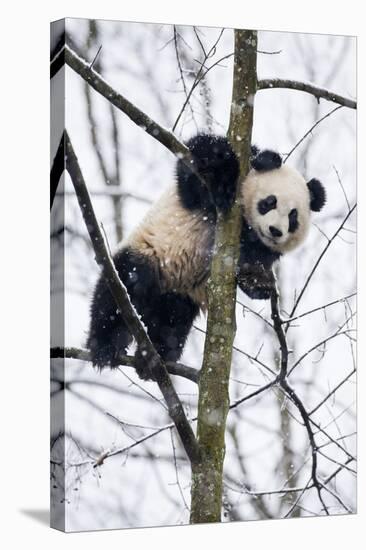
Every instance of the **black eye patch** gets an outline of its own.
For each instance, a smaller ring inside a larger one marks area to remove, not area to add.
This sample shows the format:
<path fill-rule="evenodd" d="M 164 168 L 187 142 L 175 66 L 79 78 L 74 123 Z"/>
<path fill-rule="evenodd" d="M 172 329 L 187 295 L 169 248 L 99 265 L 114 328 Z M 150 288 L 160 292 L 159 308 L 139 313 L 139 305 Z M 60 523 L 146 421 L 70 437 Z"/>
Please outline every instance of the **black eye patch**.
<path fill-rule="evenodd" d="M 267 197 L 259 201 L 257 207 L 258 211 L 261 215 L 265 215 L 267 213 L 271 210 L 275 209 L 277 205 L 277 199 L 274 195 L 270 195 Z"/>
<path fill-rule="evenodd" d="M 289 214 L 289 227 L 288 229 L 289 233 L 293 233 L 297 230 L 299 226 L 298 217 L 298 213 L 297 209 L 292 209 Z"/>

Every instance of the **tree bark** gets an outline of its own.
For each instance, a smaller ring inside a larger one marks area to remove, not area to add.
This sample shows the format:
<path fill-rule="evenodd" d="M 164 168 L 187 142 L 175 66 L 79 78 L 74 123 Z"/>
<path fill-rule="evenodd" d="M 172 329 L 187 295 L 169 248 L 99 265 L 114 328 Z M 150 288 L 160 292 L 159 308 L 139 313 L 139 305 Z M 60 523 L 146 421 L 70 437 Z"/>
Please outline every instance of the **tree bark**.
<path fill-rule="evenodd" d="M 238 185 L 236 202 L 226 217 L 218 213 L 214 252 L 208 284 L 208 316 L 203 365 L 200 373 L 197 436 L 202 458 L 192 465 L 191 523 L 221 522 L 222 497 L 223 465 L 225 453 L 225 435 L 226 421 L 229 408 L 229 381 L 233 342 L 236 330 L 235 311 L 236 289 L 236 267 L 239 255 L 239 246 L 242 218 Z M 255 31 L 235 30 L 235 45 L 233 87 L 229 130 L 228 136 L 240 162 L 240 181 L 248 174 L 251 141 L 254 97 L 256 92 L 256 65 L 257 35 Z"/>

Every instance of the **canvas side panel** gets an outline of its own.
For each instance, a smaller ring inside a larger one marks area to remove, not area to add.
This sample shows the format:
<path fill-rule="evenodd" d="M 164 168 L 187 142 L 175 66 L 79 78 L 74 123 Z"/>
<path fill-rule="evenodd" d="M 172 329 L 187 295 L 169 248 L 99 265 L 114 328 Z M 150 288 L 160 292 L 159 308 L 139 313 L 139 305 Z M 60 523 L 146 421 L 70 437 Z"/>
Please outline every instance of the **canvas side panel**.
<path fill-rule="evenodd" d="M 51 23 L 51 56 L 50 113 L 51 124 L 50 139 L 50 161 L 51 165 L 50 198 L 51 206 L 50 229 L 50 258 L 51 292 L 50 301 L 51 343 L 52 355 L 60 355 L 60 358 L 51 358 L 50 374 L 51 378 L 50 421 L 51 436 L 50 455 L 51 460 L 50 469 L 50 526 L 65 532 L 65 394 L 63 390 L 64 385 L 65 363 L 62 350 L 65 344 L 65 265 L 64 232 L 65 225 L 64 166 L 65 160 L 63 142 L 63 133 L 65 125 L 65 71 L 63 47 L 65 39 L 65 19 Z"/>

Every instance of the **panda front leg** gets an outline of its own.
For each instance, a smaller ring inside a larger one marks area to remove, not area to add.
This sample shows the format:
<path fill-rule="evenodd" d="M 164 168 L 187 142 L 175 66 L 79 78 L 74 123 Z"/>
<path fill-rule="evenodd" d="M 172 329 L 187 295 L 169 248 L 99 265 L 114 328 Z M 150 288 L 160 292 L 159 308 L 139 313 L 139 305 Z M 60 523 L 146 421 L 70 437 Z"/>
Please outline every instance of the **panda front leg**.
<path fill-rule="evenodd" d="M 270 299 L 272 293 L 275 288 L 276 280 L 271 268 L 265 268 L 261 263 L 257 263 L 253 264 L 241 264 L 237 276 L 237 282 L 242 291 L 246 293 L 251 299 L 258 299 L 265 300 Z"/>
<path fill-rule="evenodd" d="M 237 269 L 237 282 L 240 288 L 252 299 L 260 299 L 265 300 L 270 298 L 276 283 L 272 268 L 273 264 L 281 257 L 279 253 L 268 248 L 260 239 L 253 227 L 249 226 L 244 217 L 241 234 L 240 243 L 240 256 Z"/>
<path fill-rule="evenodd" d="M 229 142 L 226 137 L 201 133 L 189 139 L 186 144 L 190 150 L 194 159 L 195 173 L 181 160 L 177 162 L 177 176 L 178 190 L 182 206 L 191 211 L 214 211 L 213 207 L 223 212 L 227 212 L 234 203 L 239 172 L 239 161 Z M 196 176 L 197 171 L 204 181 Z"/>

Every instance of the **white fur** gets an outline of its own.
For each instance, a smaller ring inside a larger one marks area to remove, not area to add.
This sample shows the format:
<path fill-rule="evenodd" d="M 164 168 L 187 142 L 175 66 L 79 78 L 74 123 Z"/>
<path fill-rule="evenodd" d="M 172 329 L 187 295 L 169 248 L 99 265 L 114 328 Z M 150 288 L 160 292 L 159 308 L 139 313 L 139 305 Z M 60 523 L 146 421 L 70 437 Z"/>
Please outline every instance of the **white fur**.
<path fill-rule="evenodd" d="M 206 295 L 205 286 L 209 273 L 210 257 L 214 240 L 214 230 L 207 217 L 203 212 L 193 213 L 181 206 L 176 185 L 174 185 L 160 197 L 148 212 L 140 224 L 122 244 L 131 247 L 150 258 L 158 271 L 163 291 L 175 291 L 187 294 L 204 310 L 206 306 Z"/>
<path fill-rule="evenodd" d="M 294 249 L 305 239 L 310 225 L 310 194 L 305 180 L 296 170 L 283 164 L 280 168 L 265 172 L 259 172 L 253 169 L 249 173 L 242 186 L 242 201 L 245 217 L 249 225 L 253 227 L 264 244 L 276 252 L 284 253 Z M 257 206 L 259 201 L 270 195 L 275 195 L 277 199 L 277 207 L 262 216 L 258 211 Z M 294 233 L 288 233 L 289 221 L 288 215 L 293 208 L 297 208 L 299 227 Z M 273 226 L 282 231 L 282 237 L 273 238 L 269 230 L 269 226 Z"/>

